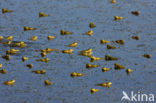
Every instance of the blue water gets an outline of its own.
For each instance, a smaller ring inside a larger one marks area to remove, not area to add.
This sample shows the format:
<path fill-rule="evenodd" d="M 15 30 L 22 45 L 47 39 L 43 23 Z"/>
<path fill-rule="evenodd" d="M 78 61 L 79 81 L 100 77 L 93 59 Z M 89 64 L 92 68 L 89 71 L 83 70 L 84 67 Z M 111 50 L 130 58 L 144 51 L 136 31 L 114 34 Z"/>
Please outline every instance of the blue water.
<path fill-rule="evenodd" d="M 3 64 L 3 68 L 7 68 L 7 74 L 0 74 L 0 101 L 3 103 L 97 103 L 121 103 L 122 91 L 129 93 L 132 91 L 136 92 L 140 91 L 147 94 L 156 94 L 156 45 L 156 21 L 155 17 L 156 13 L 156 0 L 117 0 L 116 4 L 112 4 L 109 0 L 0 0 L 0 9 L 7 8 L 15 11 L 13 12 L 4 14 L 0 13 L 0 35 L 5 37 L 10 35 L 14 36 L 14 41 L 23 41 L 28 44 L 28 48 L 15 48 L 21 51 L 16 55 L 12 55 L 10 62 L 0 58 L 0 64 Z M 102 60 L 94 62 L 93 64 L 100 64 L 101 66 L 97 68 L 88 69 L 84 66 L 90 62 L 90 58 L 78 55 L 79 51 L 88 49 L 89 48 L 93 48 L 93 55 L 99 57 L 103 57 L 107 54 L 120 58 L 118 61 L 108 61 Z M 49 48 L 56 48 L 61 50 L 70 49 L 71 47 L 64 46 L 74 42 L 78 42 L 78 48 L 72 48 L 75 52 L 71 55 L 58 52 L 53 52 L 45 56 L 51 59 L 49 63 L 37 62 L 36 59 L 42 58 L 37 50 Z M 110 43 L 118 48 L 114 50 L 107 50 L 106 45 L 99 44 L 101 39 L 112 41 L 121 39 L 125 39 L 125 45 L 121 45 L 114 43 Z M 126 74 L 125 70 L 114 70 L 114 63 L 118 63 L 134 70 L 130 75 Z M 89 25 L 90 22 L 94 22 L 97 27 L 92 29 L 94 32 L 92 37 L 85 35 L 81 35 L 81 34 L 90 30 Z M 112 81 L 112 86 L 111 88 L 95 86 L 97 83 Z M 0 44 L 0 55 L 5 55 L 6 51 L 13 47 L 5 46 L 7 45 Z M 60 35 L 60 30 L 63 29 L 74 32 L 74 34 L 65 36 Z M 85 74 L 85 75 L 81 77 L 71 78 L 70 75 L 71 72 L 79 72 Z M 16 82 L 14 86 L 7 86 L 2 83 L 15 78 Z M 40 70 L 42 69 L 46 69 L 46 75 L 35 74 L 30 71 L 35 70 Z M 28 26 L 37 28 L 37 30 L 31 31 L 24 31 L 23 26 Z M 43 12 L 51 15 L 48 17 L 39 18 L 38 13 Z M 127 18 L 119 21 L 114 21 L 114 16 L 122 16 Z M 50 86 L 45 86 L 43 82 L 48 79 L 54 83 Z M 96 88 L 101 90 L 94 94 L 89 93 L 91 88 Z M 140 10 L 140 16 L 131 15 L 131 11 Z M 35 35 L 38 36 L 38 41 L 34 42 L 28 39 Z M 49 35 L 57 36 L 54 40 L 48 41 L 46 37 Z M 113 69 L 107 72 L 102 72 L 102 67 L 108 67 Z M 151 59 L 144 58 L 142 55 L 148 53 L 152 55 Z M 140 40 L 135 40 L 130 37 L 134 35 L 140 35 Z M 29 60 L 25 62 L 21 61 L 22 56 L 28 56 Z M 31 70 L 25 65 L 32 63 L 34 66 Z M 126 103 L 127 101 L 122 102 Z"/>

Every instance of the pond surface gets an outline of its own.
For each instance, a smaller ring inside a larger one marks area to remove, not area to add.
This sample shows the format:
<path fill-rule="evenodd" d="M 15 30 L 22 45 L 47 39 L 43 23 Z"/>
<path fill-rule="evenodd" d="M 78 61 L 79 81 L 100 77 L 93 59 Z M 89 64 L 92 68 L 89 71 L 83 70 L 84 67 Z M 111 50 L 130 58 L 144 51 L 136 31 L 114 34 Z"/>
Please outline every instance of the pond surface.
<path fill-rule="evenodd" d="M 111 4 L 109 0 L 0 0 L 0 9 L 5 8 L 12 10 L 14 10 L 14 12 L 4 14 L 0 13 L 0 35 L 6 37 L 10 35 L 14 36 L 13 42 L 16 41 L 23 41 L 29 46 L 25 48 L 11 47 L 0 43 L 0 56 L 5 55 L 7 50 L 14 48 L 20 50 L 18 54 L 14 55 L 11 55 L 11 59 L 8 61 L 0 57 L 0 64 L 4 64 L 2 68 L 8 69 L 6 74 L 0 74 L 0 101 L 3 103 L 97 103 L 121 103 L 122 91 L 126 91 L 128 95 L 133 91 L 136 93 L 140 91 L 146 94 L 156 94 L 156 45 L 156 4 L 156 0 L 117 0 L 115 4 Z M 109 61 L 101 60 L 91 63 L 88 57 L 78 55 L 79 51 L 88 49 L 89 48 L 93 48 L 93 55 L 97 57 L 103 57 L 107 54 L 120 58 L 118 61 Z M 56 48 L 60 50 L 73 49 L 75 53 L 71 54 L 64 54 L 60 52 L 51 52 L 46 57 L 50 58 L 50 63 L 39 62 L 35 59 L 42 59 L 40 52 L 35 51 L 48 48 Z M 114 50 L 107 50 L 107 44 L 100 44 L 101 39 L 112 41 L 123 39 L 125 42 L 124 46 L 116 43 L 108 43 L 118 48 Z M 114 63 L 118 63 L 125 66 L 126 68 L 130 68 L 134 71 L 128 76 L 125 69 L 121 70 L 114 70 Z M 83 35 L 81 34 L 91 30 L 88 23 L 93 22 L 97 25 L 93 30 L 93 36 Z M 97 84 L 105 82 L 112 82 L 112 87 L 109 88 L 105 87 L 95 86 Z M 79 72 L 85 74 L 84 76 L 73 78 L 70 76 L 71 72 Z M 97 68 L 87 69 L 86 66 L 87 63 L 96 64 L 100 64 L 101 66 Z M 74 34 L 70 35 L 60 35 L 60 30 L 62 29 L 74 32 Z M 13 86 L 3 84 L 3 82 L 13 79 L 17 81 Z M 32 73 L 33 70 L 41 70 L 46 69 L 46 75 Z M 30 31 L 23 31 L 24 26 L 34 27 L 38 30 Z M 39 18 L 39 11 L 51 15 L 47 17 Z M 79 43 L 77 48 L 65 46 L 74 42 Z M 121 16 L 126 18 L 118 21 L 114 21 L 114 16 Z M 54 84 L 46 87 L 44 81 L 48 79 Z M 91 88 L 101 89 L 100 91 L 94 94 L 90 92 Z M 52 35 L 56 37 L 54 40 L 47 41 L 47 35 Z M 132 15 L 130 11 L 141 11 L 139 16 Z M 144 58 L 142 54 L 151 54 L 152 56 L 150 59 Z M 131 38 L 134 35 L 140 35 L 140 40 L 135 40 Z M 38 41 L 33 41 L 28 39 L 34 36 L 38 36 Z M 102 72 L 102 67 L 112 68 L 110 71 Z M 30 57 L 28 61 L 22 62 L 22 56 Z M 26 65 L 31 63 L 35 66 L 30 70 Z M 123 103 L 129 102 L 125 100 Z"/>

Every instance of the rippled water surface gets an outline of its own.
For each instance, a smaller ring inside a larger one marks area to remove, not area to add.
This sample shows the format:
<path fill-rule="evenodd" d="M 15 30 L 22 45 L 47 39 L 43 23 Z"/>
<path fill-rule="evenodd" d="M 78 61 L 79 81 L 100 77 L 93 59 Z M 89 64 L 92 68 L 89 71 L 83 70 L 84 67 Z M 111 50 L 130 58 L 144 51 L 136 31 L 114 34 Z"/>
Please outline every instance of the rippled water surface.
<path fill-rule="evenodd" d="M 0 58 L 0 64 L 4 64 L 2 68 L 7 68 L 7 74 L 0 74 L 0 101 L 3 103 L 121 103 L 122 92 L 123 90 L 129 93 L 132 91 L 136 92 L 140 91 L 147 94 L 151 93 L 156 94 L 156 45 L 156 4 L 156 0 L 117 0 L 115 4 L 111 4 L 109 0 L 0 0 L 0 9 L 7 8 L 15 11 L 11 13 L 0 14 L 0 35 L 6 37 L 10 35 L 14 36 L 13 41 L 23 41 L 29 46 L 25 48 L 21 48 L 11 47 L 0 43 L 0 55 L 5 55 L 6 51 L 12 48 L 19 49 L 20 51 L 17 55 L 12 55 L 10 61 Z M 97 61 L 91 64 L 100 64 L 101 66 L 97 68 L 87 69 L 85 64 L 90 63 L 90 58 L 78 55 L 79 51 L 88 49 L 89 48 L 93 48 L 93 55 L 97 57 L 103 57 L 107 54 L 120 58 L 118 61 L 107 61 L 103 60 Z M 48 48 L 56 48 L 62 50 L 73 48 L 74 52 L 72 55 L 59 52 L 53 52 L 47 55 L 46 57 L 50 58 L 50 63 L 38 62 L 35 60 L 41 58 L 40 53 L 35 51 Z M 101 39 L 112 41 L 123 39 L 125 40 L 125 45 L 121 45 L 114 43 L 110 43 L 118 48 L 114 50 L 108 50 L 105 45 L 100 44 Z M 121 70 L 114 70 L 114 63 L 118 63 L 123 65 L 127 68 L 133 69 L 133 72 L 129 75 L 124 71 L 127 69 Z M 81 35 L 89 30 L 89 22 L 93 22 L 96 24 L 96 28 L 91 29 L 94 31 L 93 36 Z M 96 84 L 109 81 L 113 83 L 111 88 L 95 86 Z M 66 35 L 64 36 L 60 35 L 60 30 L 63 29 L 74 32 L 74 35 Z M 14 86 L 7 86 L 2 83 L 15 78 L 16 82 Z M 30 71 L 35 70 L 40 70 L 45 68 L 46 72 L 46 75 L 35 74 Z M 70 75 L 71 72 L 79 72 L 85 74 L 84 76 L 72 78 Z M 31 31 L 24 31 L 22 27 L 27 26 L 38 28 L 37 30 Z M 66 45 L 77 41 L 79 47 L 67 47 Z M 47 17 L 39 18 L 39 12 L 43 12 L 51 15 Z M 114 16 L 122 16 L 127 18 L 118 21 L 114 21 Z M 45 86 L 44 81 L 48 79 L 54 83 L 50 86 Z M 131 15 L 131 11 L 140 10 L 140 16 Z M 57 36 L 54 40 L 48 41 L 46 37 L 49 35 Z M 90 93 L 91 88 L 96 88 L 101 90 L 94 94 Z M 28 39 L 35 35 L 38 36 L 38 41 L 31 41 Z M 108 67 L 113 69 L 107 72 L 102 72 L 102 67 Z M 141 55 L 148 53 L 153 56 L 149 59 L 145 58 Z M 140 35 L 140 40 L 135 40 L 130 37 L 134 35 Z M 25 62 L 21 61 L 22 56 L 26 56 L 30 59 Z M 25 65 L 32 63 L 34 66 L 31 70 Z"/>

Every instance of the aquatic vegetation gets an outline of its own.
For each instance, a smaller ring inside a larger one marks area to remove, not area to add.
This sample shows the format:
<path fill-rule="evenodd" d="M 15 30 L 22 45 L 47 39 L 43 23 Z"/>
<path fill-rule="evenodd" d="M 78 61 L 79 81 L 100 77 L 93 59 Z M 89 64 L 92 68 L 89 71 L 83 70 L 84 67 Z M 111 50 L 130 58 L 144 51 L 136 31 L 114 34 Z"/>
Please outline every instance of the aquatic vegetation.
<path fill-rule="evenodd" d="M 150 54 L 143 54 L 142 56 L 149 59 L 149 57 L 150 59 L 152 55 Z"/>
<path fill-rule="evenodd" d="M 46 70 L 44 69 L 42 70 L 38 70 L 32 71 L 33 73 L 40 74 L 45 74 L 46 72 Z"/>
<path fill-rule="evenodd" d="M 132 39 L 139 40 L 141 38 L 138 36 L 132 36 Z"/>
<path fill-rule="evenodd" d="M 69 49 L 65 50 L 62 50 L 62 53 L 72 54 L 74 51 L 73 49 Z"/>
<path fill-rule="evenodd" d="M 115 21 L 125 19 L 125 17 L 115 16 L 114 15 L 114 19 Z"/>
<path fill-rule="evenodd" d="M 84 75 L 85 74 L 74 72 L 72 72 L 71 75 L 71 77 L 80 77 Z"/>
<path fill-rule="evenodd" d="M 0 73 L 5 74 L 7 73 L 7 70 L 6 69 L 2 69 L 1 71 L 0 69 Z"/>
<path fill-rule="evenodd" d="M 0 64 L 0 68 L 4 67 L 3 66 L 3 64 Z"/>
<path fill-rule="evenodd" d="M 105 44 L 111 42 L 103 39 L 99 42 L 101 42 L 101 44 Z"/>
<path fill-rule="evenodd" d="M 10 49 L 12 50 L 7 50 L 7 54 L 16 54 L 20 51 L 17 49 Z"/>
<path fill-rule="evenodd" d="M 4 82 L 5 85 L 14 85 L 15 84 L 15 80 L 12 80 Z"/>
<path fill-rule="evenodd" d="M 46 80 L 44 81 L 45 85 L 52 85 L 52 82 L 48 80 Z"/>
<path fill-rule="evenodd" d="M 122 45 L 126 42 L 123 40 L 116 40 L 115 42 Z"/>
<path fill-rule="evenodd" d="M 114 66 L 116 70 L 123 69 L 125 69 L 125 66 L 121 65 L 117 63 L 115 63 Z"/>
<path fill-rule="evenodd" d="M 38 28 L 36 28 L 25 26 L 24 29 L 24 31 L 32 30 L 36 30 Z"/>
<path fill-rule="evenodd" d="M 73 43 L 68 45 L 70 47 L 77 47 L 78 43 L 76 42 Z"/>
<path fill-rule="evenodd" d="M 8 60 L 10 60 L 11 57 L 10 54 L 5 54 L 7 55 L 3 55 L 2 58 Z"/>
<path fill-rule="evenodd" d="M 86 68 L 93 68 L 100 67 L 100 65 L 88 64 L 90 63 L 86 64 Z"/>
<path fill-rule="evenodd" d="M 112 82 L 108 82 L 104 83 L 96 84 L 98 86 L 107 87 L 111 87 L 112 86 Z"/>
<path fill-rule="evenodd" d="M 104 72 L 111 70 L 111 68 L 109 68 L 103 67 L 102 70 Z"/>
<path fill-rule="evenodd" d="M 95 28 L 96 26 L 92 21 L 89 25 L 90 28 Z"/>
<path fill-rule="evenodd" d="M 49 58 L 45 58 L 43 59 L 37 59 L 37 61 L 39 61 L 48 63 L 50 60 Z"/>
<path fill-rule="evenodd" d="M 13 40 L 13 36 L 9 36 L 4 39 L 10 40 Z"/>
<path fill-rule="evenodd" d="M 55 39 L 55 36 L 50 36 L 50 34 L 47 38 L 49 39 L 47 40 L 51 40 Z"/>
<path fill-rule="evenodd" d="M 34 37 L 30 38 L 30 40 L 35 41 L 37 41 L 38 36 L 37 38 L 37 36 L 32 36 Z"/>
<path fill-rule="evenodd" d="M 100 91 L 98 90 L 100 89 L 91 88 L 91 92 L 92 94 Z"/>
<path fill-rule="evenodd" d="M 10 9 L 3 8 L 2 11 L 3 15 L 5 13 L 9 13 L 14 11 L 12 10 L 8 10 Z"/>
<path fill-rule="evenodd" d="M 109 44 L 107 45 L 107 49 L 115 49 L 118 48 Z"/>
<path fill-rule="evenodd" d="M 128 69 L 126 70 L 127 74 L 129 74 L 134 71 L 132 69 Z"/>
<path fill-rule="evenodd" d="M 61 30 L 60 34 L 61 32 L 61 35 L 69 35 L 74 33 L 72 32 L 70 32 L 65 30 Z"/>
<path fill-rule="evenodd" d="M 22 59 L 23 62 L 28 60 L 30 58 L 26 57 L 23 56 Z"/>
<path fill-rule="evenodd" d="M 132 11 L 131 13 L 134 15 L 139 16 L 140 15 L 140 11 Z"/>
<path fill-rule="evenodd" d="M 117 59 L 119 58 L 115 57 L 109 55 L 105 55 L 105 60 L 108 61 L 115 60 L 119 60 Z"/>
<path fill-rule="evenodd" d="M 30 69 L 33 68 L 33 64 L 27 64 L 26 66 L 30 68 Z"/>
<path fill-rule="evenodd" d="M 39 12 L 39 17 L 43 17 L 50 16 L 49 14 L 46 14 L 42 12 Z"/>

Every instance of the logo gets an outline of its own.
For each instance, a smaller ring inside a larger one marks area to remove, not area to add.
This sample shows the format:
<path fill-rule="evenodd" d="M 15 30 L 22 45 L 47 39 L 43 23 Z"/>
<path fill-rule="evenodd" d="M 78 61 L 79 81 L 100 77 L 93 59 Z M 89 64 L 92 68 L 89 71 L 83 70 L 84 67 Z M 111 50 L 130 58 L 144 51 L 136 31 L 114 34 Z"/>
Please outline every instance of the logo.
<path fill-rule="evenodd" d="M 132 91 L 131 90 L 131 95 L 129 95 L 124 91 L 122 91 L 123 95 L 123 98 L 122 96 L 121 101 L 127 101 L 125 100 L 130 101 L 137 101 L 135 102 L 140 101 L 138 102 L 142 101 L 146 101 L 153 102 L 154 100 L 154 94 L 146 94 L 136 93 L 136 94 Z"/>

